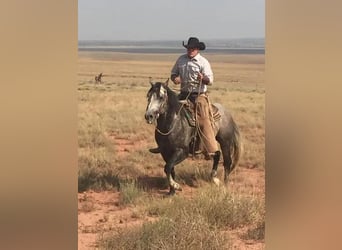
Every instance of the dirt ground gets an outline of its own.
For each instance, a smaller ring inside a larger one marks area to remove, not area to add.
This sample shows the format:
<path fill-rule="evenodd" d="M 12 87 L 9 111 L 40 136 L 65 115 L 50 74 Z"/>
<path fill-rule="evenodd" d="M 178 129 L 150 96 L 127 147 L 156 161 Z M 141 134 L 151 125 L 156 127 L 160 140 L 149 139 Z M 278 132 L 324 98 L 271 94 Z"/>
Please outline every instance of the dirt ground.
<path fill-rule="evenodd" d="M 101 235 L 108 233 L 119 228 L 128 228 L 141 226 L 144 222 L 156 220 L 155 218 L 144 216 L 137 216 L 138 206 L 120 206 L 119 201 L 119 191 L 104 191 L 100 192 L 88 191 L 78 194 L 78 250 L 93 249 L 98 248 L 97 241 Z M 234 192 L 249 192 L 263 194 L 265 193 L 265 173 L 263 169 L 255 168 L 246 168 L 242 167 L 235 170 L 231 175 L 231 180 L 228 189 Z M 233 243 L 233 249 L 264 249 L 265 245 L 264 242 L 259 242 L 251 240 L 246 241 L 241 238 L 241 235 L 246 232 L 247 228 L 240 228 L 226 232 Z M 117 143 L 121 146 L 116 148 L 123 158 L 135 147 L 145 147 L 144 143 L 136 144 L 130 143 L 129 141 L 120 139 Z M 184 185 L 182 185 L 183 190 L 176 195 L 191 197 L 195 194 L 196 188 Z M 154 189 L 150 191 L 153 196 L 162 198 L 168 191 L 168 189 Z"/>

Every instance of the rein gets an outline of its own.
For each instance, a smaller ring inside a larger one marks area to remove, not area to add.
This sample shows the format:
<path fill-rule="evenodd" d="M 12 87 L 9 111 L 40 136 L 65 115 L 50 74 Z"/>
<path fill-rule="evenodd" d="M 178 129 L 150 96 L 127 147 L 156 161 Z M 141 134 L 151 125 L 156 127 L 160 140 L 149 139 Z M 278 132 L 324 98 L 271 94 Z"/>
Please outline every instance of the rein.
<path fill-rule="evenodd" d="M 161 131 L 156 127 L 156 131 L 160 134 L 165 136 L 170 134 L 173 130 L 175 127 L 175 125 L 173 121 L 173 125 L 171 129 L 166 133 L 164 133 Z"/>

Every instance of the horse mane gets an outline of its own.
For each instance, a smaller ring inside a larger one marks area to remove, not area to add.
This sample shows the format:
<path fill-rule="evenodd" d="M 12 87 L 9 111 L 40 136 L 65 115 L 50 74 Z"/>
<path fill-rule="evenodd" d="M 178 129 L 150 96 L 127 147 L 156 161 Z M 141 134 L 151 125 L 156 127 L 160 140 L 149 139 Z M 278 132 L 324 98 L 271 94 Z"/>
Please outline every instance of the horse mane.
<path fill-rule="evenodd" d="M 168 100 L 170 107 L 171 108 L 176 112 L 178 112 L 181 104 L 179 102 L 178 95 L 172 90 L 167 86 L 165 86 L 163 85 L 166 90 L 167 90 Z"/>

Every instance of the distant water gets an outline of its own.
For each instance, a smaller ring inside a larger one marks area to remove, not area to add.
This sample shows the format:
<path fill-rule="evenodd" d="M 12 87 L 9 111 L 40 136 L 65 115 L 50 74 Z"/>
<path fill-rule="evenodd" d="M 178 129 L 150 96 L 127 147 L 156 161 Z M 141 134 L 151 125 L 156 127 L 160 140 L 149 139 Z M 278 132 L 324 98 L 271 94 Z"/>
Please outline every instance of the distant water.
<path fill-rule="evenodd" d="M 181 47 L 179 48 L 174 48 L 166 47 L 168 48 L 154 47 L 129 47 L 131 46 L 126 47 L 96 46 L 79 46 L 78 51 L 87 51 L 110 52 L 114 52 L 137 53 L 148 53 L 155 54 L 153 53 L 159 54 L 161 53 L 180 54 L 185 52 L 185 49 Z M 206 53 L 223 54 L 265 54 L 265 48 L 219 48 L 211 47 L 213 48 L 208 47 L 205 51 Z"/>

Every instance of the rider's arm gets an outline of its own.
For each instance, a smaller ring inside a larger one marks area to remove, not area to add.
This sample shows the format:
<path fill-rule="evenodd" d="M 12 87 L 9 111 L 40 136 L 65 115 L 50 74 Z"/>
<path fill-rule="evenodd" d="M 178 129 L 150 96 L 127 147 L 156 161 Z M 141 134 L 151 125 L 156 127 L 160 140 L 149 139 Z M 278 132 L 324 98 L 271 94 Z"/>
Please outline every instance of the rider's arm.
<path fill-rule="evenodd" d="M 180 82 L 179 74 L 180 74 L 178 66 L 178 63 L 179 59 L 178 59 L 173 67 L 171 71 L 171 75 L 170 77 L 172 81 L 176 84 L 179 84 Z"/>
<path fill-rule="evenodd" d="M 208 60 L 204 59 L 203 61 L 202 72 L 202 83 L 208 85 L 212 85 L 214 79 L 213 74 L 210 63 L 209 64 Z"/>

